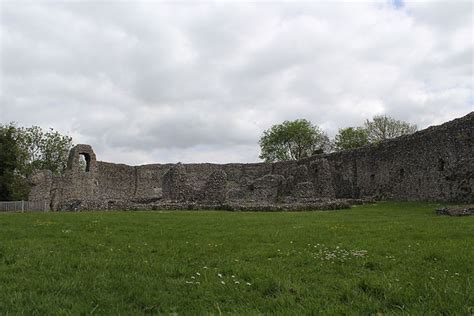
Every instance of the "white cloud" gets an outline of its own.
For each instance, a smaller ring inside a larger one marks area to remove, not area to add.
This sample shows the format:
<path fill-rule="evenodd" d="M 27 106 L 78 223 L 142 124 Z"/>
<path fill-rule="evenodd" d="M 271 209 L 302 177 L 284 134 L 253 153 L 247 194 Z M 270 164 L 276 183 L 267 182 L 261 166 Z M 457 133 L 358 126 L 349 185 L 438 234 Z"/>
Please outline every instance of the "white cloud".
<path fill-rule="evenodd" d="M 473 10 L 471 1 L 404 2 L 402 6 L 393 6 L 388 1 L 359 3 L 339 2 L 269 2 L 249 3 L 221 2 L 192 4 L 157 2 L 14 2 L 0 3 L 0 122 L 16 121 L 20 124 L 53 127 L 72 136 L 76 142 L 91 143 L 100 159 L 135 164 L 158 162 L 242 162 L 258 160 L 258 140 L 264 129 L 288 119 L 307 118 L 333 135 L 341 127 L 361 124 L 366 118 L 384 113 L 425 127 L 458 117 L 473 110 Z"/>

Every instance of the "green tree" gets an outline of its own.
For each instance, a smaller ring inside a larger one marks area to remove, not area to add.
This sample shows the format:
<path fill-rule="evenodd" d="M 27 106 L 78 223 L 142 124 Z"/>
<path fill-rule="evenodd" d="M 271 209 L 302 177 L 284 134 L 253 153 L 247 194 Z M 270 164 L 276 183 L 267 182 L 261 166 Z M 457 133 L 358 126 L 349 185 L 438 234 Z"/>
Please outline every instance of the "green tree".
<path fill-rule="evenodd" d="M 5 134 L 8 130 L 16 146 L 16 162 L 14 176 L 14 180 L 10 187 L 13 192 L 14 199 L 26 199 L 30 189 L 29 179 L 36 171 L 44 169 L 50 170 L 55 174 L 61 174 L 65 169 L 67 164 L 68 154 L 72 146 L 72 138 L 51 129 L 45 131 L 41 128 L 37 126 L 27 127 L 18 127 L 11 122 L 9 125 L 0 125 L 0 133 Z"/>
<path fill-rule="evenodd" d="M 316 151 L 325 152 L 330 150 L 330 141 L 326 134 L 317 126 L 312 125 L 308 120 L 303 119 L 299 119 L 294 121 L 285 121 L 281 124 L 273 125 L 270 129 L 265 130 L 259 142 L 261 149 L 260 158 L 270 162 L 272 161 L 295 160 L 310 156 Z"/>
<path fill-rule="evenodd" d="M 417 126 L 409 123 L 391 118 L 384 115 L 379 116 L 375 116 L 371 121 L 367 120 L 364 125 L 365 129 L 367 130 L 368 138 L 371 143 L 378 142 L 388 139 L 394 138 L 399 136 L 411 134 L 417 131 Z"/>
<path fill-rule="evenodd" d="M 18 157 L 19 149 L 16 142 L 14 137 L 15 129 L 11 127 L 0 129 L 0 200 L 5 201 L 14 200 L 14 189 L 15 175 L 18 165 Z"/>
<path fill-rule="evenodd" d="M 62 173 L 65 169 L 67 164 L 68 154 L 73 144 L 70 136 L 63 135 L 51 128 L 46 131 L 37 126 L 33 126 L 28 128 L 17 128 L 17 141 L 21 151 L 22 155 L 20 160 L 21 164 L 22 172 L 26 177 L 30 177 L 35 171 L 46 169 L 57 175 Z"/>
<path fill-rule="evenodd" d="M 365 145 L 369 143 L 367 130 L 361 127 L 349 127 L 345 128 L 339 129 L 338 133 L 335 137 L 334 144 L 336 150 L 341 150 L 352 149 L 360 147 Z"/>

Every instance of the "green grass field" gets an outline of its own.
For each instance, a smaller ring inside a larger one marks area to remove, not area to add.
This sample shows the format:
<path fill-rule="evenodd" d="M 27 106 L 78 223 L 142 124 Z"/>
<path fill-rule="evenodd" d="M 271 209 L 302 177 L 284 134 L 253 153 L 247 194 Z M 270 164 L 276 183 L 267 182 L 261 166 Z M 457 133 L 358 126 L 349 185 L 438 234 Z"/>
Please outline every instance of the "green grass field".
<path fill-rule="evenodd" d="M 207 314 L 355 314 L 474 315 L 474 217 L 457 218 L 437 216 L 434 212 L 437 204 L 415 203 L 380 203 L 355 207 L 350 210 L 322 212 L 268 213 L 242 213 L 209 211 L 139 212 L 119 212 L 0 214 L 0 314 L 108 314 L 175 314 L 184 315 Z"/>

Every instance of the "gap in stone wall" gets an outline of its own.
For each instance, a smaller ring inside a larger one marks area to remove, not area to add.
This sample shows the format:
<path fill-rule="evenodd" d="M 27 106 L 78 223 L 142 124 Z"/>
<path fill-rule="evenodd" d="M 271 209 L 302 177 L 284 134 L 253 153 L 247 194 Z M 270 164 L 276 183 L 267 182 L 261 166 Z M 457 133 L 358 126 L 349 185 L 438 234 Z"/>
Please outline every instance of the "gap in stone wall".
<path fill-rule="evenodd" d="M 89 154 L 85 153 L 81 153 L 80 155 L 79 153 L 79 171 L 82 172 L 89 172 L 90 170 L 90 163 L 91 159 Z"/>

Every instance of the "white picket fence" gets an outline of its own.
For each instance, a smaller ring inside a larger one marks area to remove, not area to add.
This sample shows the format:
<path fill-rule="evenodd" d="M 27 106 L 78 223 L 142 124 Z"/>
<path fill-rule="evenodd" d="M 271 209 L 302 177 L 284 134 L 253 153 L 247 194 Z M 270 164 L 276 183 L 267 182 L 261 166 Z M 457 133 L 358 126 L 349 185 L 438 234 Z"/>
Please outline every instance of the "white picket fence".
<path fill-rule="evenodd" d="M 46 212 L 50 210 L 48 201 L 0 201 L 0 212 Z"/>

